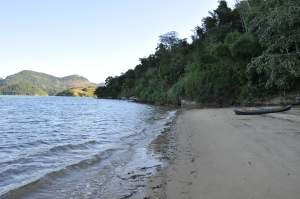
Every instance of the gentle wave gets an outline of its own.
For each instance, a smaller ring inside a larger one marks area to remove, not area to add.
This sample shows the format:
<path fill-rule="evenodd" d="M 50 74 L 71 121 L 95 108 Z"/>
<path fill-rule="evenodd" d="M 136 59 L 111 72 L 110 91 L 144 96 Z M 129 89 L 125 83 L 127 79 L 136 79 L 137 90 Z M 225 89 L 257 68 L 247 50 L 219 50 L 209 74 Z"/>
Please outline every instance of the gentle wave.
<path fill-rule="evenodd" d="M 96 140 L 91 140 L 83 143 L 75 144 L 68 144 L 55 146 L 49 149 L 49 151 L 54 153 L 58 153 L 63 151 L 64 152 L 71 150 L 82 149 L 88 149 L 89 147 L 98 143 Z"/>
<path fill-rule="evenodd" d="M 59 177 L 70 171 L 79 169 L 83 169 L 94 164 L 96 164 L 105 159 L 109 158 L 113 152 L 114 152 L 120 149 L 109 149 L 97 154 L 96 154 L 87 159 L 82 160 L 78 162 L 71 164 L 57 170 L 52 170 L 47 173 L 36 177 L 30 181 L 27 181 L 17 185 L 11 186 L 9 190 L 6 190 L 2 192 L 0 192 L 0 199 L 16 198 L 17 197 L 22 196 L 23 193 L 30 189 L 34 186 L 35 187 L 44 185 L 51 182 L 50 181 L 56 180 L 54 179 L 58 177 Z"/>
<path fill-rule="evenodd" d="M 44 147 L 43 152 L 38 152 L 31 154 L 30 154 L 25 157 L 24 156 L 11 160 L 3 162 L 0 162 L 0 167 L 4 165 L 5 164 L 11 165 L 14 164 L 24 164 L 26 163 L 35 156 L 40 156 L 45 157 L 57 154 L 58 153 L 63 152 L 65 153 L 71 150 L 75 150 L 82 149 L 80 150 L 87 149 L 93 145 L 96 145 L 98 142 L 95 140 L 91 140 L 86 142 L 75 144 L 67 144 L 54 146 L 50 148 L 45 148 Z M 0 174 L 1 176 L 1 172 Z"/>

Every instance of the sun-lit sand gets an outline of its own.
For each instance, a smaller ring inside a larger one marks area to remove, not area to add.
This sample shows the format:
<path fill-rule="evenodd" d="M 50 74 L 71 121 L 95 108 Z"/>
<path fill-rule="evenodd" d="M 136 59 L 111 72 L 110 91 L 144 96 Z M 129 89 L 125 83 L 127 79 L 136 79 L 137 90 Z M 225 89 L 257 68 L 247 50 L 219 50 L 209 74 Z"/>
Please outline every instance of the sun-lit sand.
<path fill-rule="evenodd" d="M 194 110 L 185 110 L 178 116 L 175 127 L 176 135 L 176 146 L 173 148 L 175 155 L 169 166 L 150 181 L 149 186 L 149 192 L 150 198 L 159 196 L 160 197 L 174 199 L 183 199 L 187 198 L 198 199 L 260 199 L 264 198 L 273 199 L 300 199 L 300 109 L 294 109 L 286 113 L 282 113 L 259 116 L 240 116 L 234 115 L 232 109 L 196 109 Z"/>

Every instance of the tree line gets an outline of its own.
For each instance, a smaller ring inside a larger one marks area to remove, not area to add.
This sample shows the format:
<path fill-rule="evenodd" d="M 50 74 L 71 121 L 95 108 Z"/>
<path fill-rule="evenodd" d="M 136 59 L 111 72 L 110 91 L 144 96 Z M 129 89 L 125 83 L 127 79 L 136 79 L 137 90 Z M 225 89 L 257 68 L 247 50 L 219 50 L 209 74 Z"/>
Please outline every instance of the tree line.
<path fill-rule="evenodd" d="M 238 1 L 234 8 L 229 8 L 226 1 L 220 0 L 217 8 L 210 12 L 208 16 L 202 19 L 202 25 L 195 28 L 190 42 L 186 39 L 180 39 L 175 31 L 169 32 L 159 37 L 159 43 L 154 53 L 140 60 L 140 64 L 119 76 L 106 78 L 105 87 L 99 87 L 96 91 L 96 95 L 100 98 L 127 98 L 134 96 L 141 101 L 160 104 L 178 104 L 182 98 L 208 104 L 223 105 L 240 103 L 270 96 L 280 95 L 300 89 L 300 0 L 248 0 Z"/>

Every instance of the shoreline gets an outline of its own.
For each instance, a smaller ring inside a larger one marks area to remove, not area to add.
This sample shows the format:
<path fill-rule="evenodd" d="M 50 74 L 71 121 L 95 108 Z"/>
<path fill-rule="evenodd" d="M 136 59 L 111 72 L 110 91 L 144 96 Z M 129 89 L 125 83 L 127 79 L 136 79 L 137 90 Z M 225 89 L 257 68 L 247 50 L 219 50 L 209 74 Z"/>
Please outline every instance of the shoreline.
<path fill-rule="evenodd" d="M 216 108 L 230 108 L 233 106 L 253 107 L 260 106 L 274 106 L 291 105 L 296 106 L 300 105 L 300 93 L 295 91 L 290 92 L 283 95 L 279 94 L 272 94 L 267 97 L 257 97 L 250 100 L 238 100 L 234 102 L 229 102 L 219 103 L 215 102 L 209 103 L 203 103 L 195 101 L 189 99 L 181 98 L 177 103 L 173 103 L 165 102 L 161 103 L 153 101 L 149 101 L 141 100 L 136 97 L 129 97 L 131 98 L 123 97 L 116 98 L 108 97 L 95 97 L 98 99 L 119 100 L 137 103 L 144 104 L 174 108 L 189 109 L 193 109 Z"/>
<path fill-rule="evenodd" d="M 168 168 L 172 165 L 175 159 L 176 151 L 176 140 L 177 142 L 176 133 L 176 122 L 182 111 L 180 109 L 176 111 L 176 116 L 172 122 L 170 126 L 166 131 L 159 135 L 154 139 L 150 145 L 150 150 L 155 150 L 158 157 L 162 163 L 162 167 L 158 168 L 155 173 L 148 178 L 147 183 L 146 190 L 144 199 L 150 199 L 154 198 L 161 199 L 167 198 L 166 197 L 167 173 Z"/>
<path fill-rule="evenodd" d="M 174 136 L 169 138 L 169 142 L 174 144 L 168 146 L 169 151 L 165 157 L 169 158 L 168 165 L 151 177 L 148 182 L 147 198 L 168 198 L 172 199 L 191 198 L 217 199 L 264 198 L 276 199 L 283 198 L 298 199 L 300 194 L 299 186 L 300 182 L 300 111 L 299 107 L 285 113 L 270 114 L 261 116 L 235 116 L 231 108 L 213 109 L 185 109 L 178 113 L 173 129 Z"/>

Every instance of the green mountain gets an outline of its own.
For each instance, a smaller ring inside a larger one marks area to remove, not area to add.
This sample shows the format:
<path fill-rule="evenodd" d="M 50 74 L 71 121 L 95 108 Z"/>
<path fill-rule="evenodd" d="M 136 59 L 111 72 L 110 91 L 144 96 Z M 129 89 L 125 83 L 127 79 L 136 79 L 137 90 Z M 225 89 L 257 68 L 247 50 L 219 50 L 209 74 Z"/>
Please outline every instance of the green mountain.
<path fill-rule="evenodd" d="M 67 76 L 61 78 L 46 74 L 28 70 L 24 70 L 16 74 L 9 76 L 5 79 L 0 80 L 0 94 L 5 95 L 36 95 L 40 96 L 45 95 L 55 95 L 58 93 L 73 87 L 87 87 L 93 84 L 87 79 L 83 77 L 76 75 Z"/>

